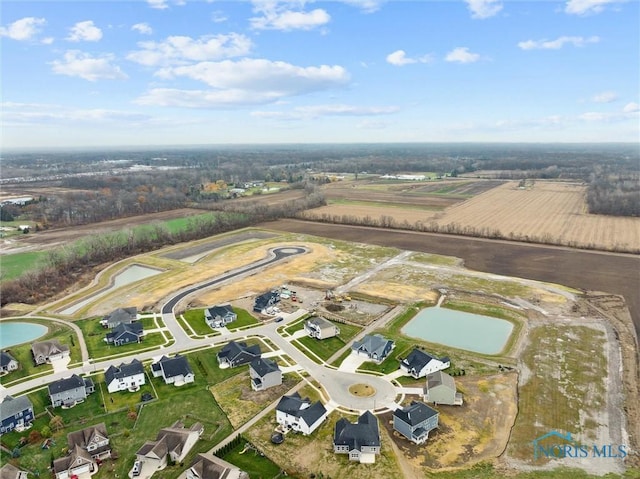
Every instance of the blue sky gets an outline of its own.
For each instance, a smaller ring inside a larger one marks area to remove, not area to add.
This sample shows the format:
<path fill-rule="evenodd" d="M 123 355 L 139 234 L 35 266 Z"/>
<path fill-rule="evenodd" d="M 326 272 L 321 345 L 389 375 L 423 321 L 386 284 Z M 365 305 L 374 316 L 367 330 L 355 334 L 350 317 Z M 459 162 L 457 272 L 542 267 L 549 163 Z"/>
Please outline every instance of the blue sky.
<path fill-rule="evenodd" d="M 639 141 L 640 2 L 615 0 L 512 1 L 502 0 L 390 1 L 375 0 L 309 1 L 208 1 L 172 0 L 35 2 L 11 0 L 0 3 L 1 144 L 2 148 L 249 143 L 362 142 L 562 142 Z"/>

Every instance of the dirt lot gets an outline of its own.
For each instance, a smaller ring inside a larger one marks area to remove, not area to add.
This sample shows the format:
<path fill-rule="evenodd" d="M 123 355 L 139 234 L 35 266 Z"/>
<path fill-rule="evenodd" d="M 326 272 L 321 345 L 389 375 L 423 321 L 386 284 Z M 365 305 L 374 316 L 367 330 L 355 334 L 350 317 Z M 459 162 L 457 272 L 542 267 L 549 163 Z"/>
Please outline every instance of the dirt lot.
<path fill-rule="evenodd" d="M 412 207 L 428 208 L 436 210 L 441 210 L 462 201 L 463 198 L 453 198 L 445 196 L 421 194 L 418 188 L 425 186 L 422 183 L 398 186 L 399 185 L 393 185 L 362 183 L 335 183 L 326 186 L 323 191 L 327 200 L 331 200 L 348 199 L 354 201 L 361 201 L 381 203 L 406 204 L 408 207 Z"/>
<path fill-rule="evenodd" d="M 304 211 L 302 214 L 306 219 L 317 220 L 329 219 L 336 216 L 341 217 L 344 215 L 351 217 L 362 218 L 369 217 L 377 219 L 383 216 L 393 217 L 395 221 L 401 223 L 405 221 L 412 225 L 417 221 L 426 222 L 436 217 L 437 212 L 421 209 L 400 208 L 391 206 L 364 205 L 350 204 L 334 204 Z"/>

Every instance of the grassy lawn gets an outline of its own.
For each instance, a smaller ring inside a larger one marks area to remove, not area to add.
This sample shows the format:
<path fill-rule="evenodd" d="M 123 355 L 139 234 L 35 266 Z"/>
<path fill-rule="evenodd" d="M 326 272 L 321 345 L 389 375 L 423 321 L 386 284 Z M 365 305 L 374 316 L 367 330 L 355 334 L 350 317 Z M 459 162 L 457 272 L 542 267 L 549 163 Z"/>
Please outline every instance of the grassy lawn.
<path fill-rule="evenodd" d="M 331 363 L 332 366 L 339 367 L 344 359 L 350 355 L 352 351 L 350 350 L 352 349 L 347 349 L 346 351 L 341 354 L 338 358 Z"/>
<path fill-rule="evenodd" d="M 338 336 L 321 340 L 316 339 L 305 335 L 297 340 L 303 345 L 325 361 L 348 343 L 350 339 L 354 337 L 362 329 L 361 327 L 348 324 L 338 323 L 332 321 L 332 323 L 340 328 L 340 333 Z"/>
<path fill-rule="evenodd" d="M 409 260 L 416 262 L 430 264 L 448 266 L 453 266 L 457 265 L 462 261 L 457 258 L 450 256 L 446 256 L 424 253 L 415 253 L 410 256 Z"/>
<path fill-rule="evenodd" d="M 304 329 L 304 327 L 305 321 L 309 318 L 307 317 L 303 317 L 291 324 L 283 328 L 285 332 L 291 335 L 300 330 Z"/>
<path fill-rule="evenodd" d="M 0 275 L 1 281 L 14 279 L 31 270 L 37 269 L 42 260 L 47 257 L 47 252 L 42 251 L 40 252 L 30 252 L 2 255 L 1 266 L 2 273 Z"/>
<path fill-rule="evenodd" d="M 228 462 L 237 466 L 241 469 L 249 474 L 250 479 L 272 479 L 279 475 L 281 468 L 265 456 L 260 454 L 254 449 L 246 449 L 247 441 L 242 439 L 239 444 L 221 457 Z"/>
<path fill-rule="evenodd" d="M 261 324 L 259 320 L 254 317 L 247 311 L 243 309 L 239 308 L 232 308 L 237 315 L 237 319 L 228 325 L 227 327 L 230 331 L 234 331 L 239 329 Z"/>
<path fill-rule="evenodd" d="M 206 324 L 204 314 L 205 309 L 192 309 L 184 312 L 182 316 L 187 323 L 193 330 L 197 335 L 201 336 L 205 336 L 214 334 L 215 332 L 211 327 Z"/>
<path fill-rule="evenodd" d="M 7 385 L 24 379 L 32 375 L 47 374 L 53 370 L 51 365 L 47 365 L 35 366 L 31 352 L 31 343 L 24 343 L 24 344 L 13 346 L 6 349 L 20 364 L 19 369 L 8 374 L 0 378 L 0 384 Z M 47 326 L 48 332 L 36 341 L 40 341 L 56 339 L 63 345 L 67 345 L 70 349 L 70 364 L 81 362 L 81 353 L 79 344 L 75 332 L 69 327 L 63 324 L 55 322 L 33 319 L 22 319 L 18 318 L 16 322 L 26 322 L 35 323 Z"/>

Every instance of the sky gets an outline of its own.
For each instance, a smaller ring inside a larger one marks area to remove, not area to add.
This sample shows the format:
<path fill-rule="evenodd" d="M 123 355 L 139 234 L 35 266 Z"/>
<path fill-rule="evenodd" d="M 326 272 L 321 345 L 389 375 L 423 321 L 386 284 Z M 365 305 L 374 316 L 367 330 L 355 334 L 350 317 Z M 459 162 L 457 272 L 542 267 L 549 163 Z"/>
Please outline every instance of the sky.
<path fill-rule="evenodd" d="M 445 0 L 225 1 L 210 0 L 60 1 L 3 0 L 0 4 L 0 149 L 19 148 L 299 143 L 460 142 L 639 142 L 640 136 L 640 2 L 619 0 Z"/>

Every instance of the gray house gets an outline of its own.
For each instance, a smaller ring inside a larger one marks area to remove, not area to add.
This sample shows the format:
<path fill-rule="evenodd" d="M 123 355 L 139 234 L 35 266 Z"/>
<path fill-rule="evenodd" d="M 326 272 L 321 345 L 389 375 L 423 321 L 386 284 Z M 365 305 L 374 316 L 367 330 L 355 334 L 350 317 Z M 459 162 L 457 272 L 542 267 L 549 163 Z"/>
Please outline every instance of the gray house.
<path fill-rule="evenodd" d="M 428 375 L 426 381 L 426 386 L 424 398 L 426 402 L 437 404 L 454 405 L 463 405 L 463 398 L 462 394 L 457 392 L 454 378 L 442 371 L 437 371 Z"/>
<path fill-rule="evenodd" d="M 0 404 L 0 435 L 29 425 L 35 419 L 32 402 L 26 396 L 22 396 L 15 398 L 8 394 Z"/>
<path fill-rule="evenodd" d="M 35 364 L 38 365 L 46 364 L 52 360 L 61 359 L 70 355 L 70 351 L 68 346 L 60 344 L 57 340 L 48 340 L 50 341 L 34 342 L 32 345 L 31 349 Z"/>
<path fill-rule="evenodd" d="M 264 390 L 274 386 L 282 385 L 282 372 L 276 362 L 269 359 L 257 358 L 250 362 L 249 369 L 252 389 L 256 391 Z"/>
<path fill-rule="evenodd" d="M 57 459 L 53 461 L 53 470 L 56 479 L 68 479 L 74 476 L 78 477 L 84 475 L 84 476 L 93 474 L 97 471 L 98 467 L 97 463 L 87 451 L 76 445 L 73 449 L 70 450 L 67 456 Z"/>
<path fill-rule="evenodd" d="M 18 361 L 14 358 L 7 352 L 1 350 L 0 355 L 0 373 L 7 373 L 18 369 L 19 365 Z"/>
<path fill-rule="evenodd" d="M 340 329 L 331 322 L 324 318 L 320 317 L 313 317 L 305 322 L 304 327 L 305 332 L 311 337 L 321 340 L 339 335 Z"/>
<path fill-rule="evenodd" d="M 142 323 L 131 323 L 129 324 L 121 323 L 112 329 L 112 331 L 106 334 L 105 340 L 108 344 L 112 344 L 115 346 L 120 346 L 122 345 L 141 342 L 144 334 Z"/>
<path fill-rule="evenodd" d="M 186 479 L 249 479 L 249 475 L 235 466 L 222 459 L 215 456 L 206 456 L 202 454 L 198 454 L 194 459 L 190 467 L 186 472 Z"/>
<path fill-rule="evenodd" d="M 394 429 L 411 441 L 417 444 L 423 444 L 428 438 L 430 431 L 438 427 L 438 419 L 439 413 L 435 410 L 421 402 L 413 401 L 410 406 L 403 408 L 395 409 L 393 416 L 393 425 Z"/>
<path fill-rule="evenodd" d="M 55 408 L 62 405 L 69 406 L 74 405 L 85 400 L 87 396 L 95 391 L 93 381 L 89 378 L 82 378 L 75 374 L 70 377 L 53 382 L 48 385 L 48 390 L 51 403 Z"/>
<path fill-rule="evenodd" d="M 70 433 L 67 436 L 68 450 L 72 450 L 77 446 L 88 452 L 93 459 L 103 459 L 111 457 L 111 449 L 110 442 L 105 423 L 101 423 L 81 430 Z"/>
<path fill-rule="evenodd" d="M 126 308 L 119 308 L 105 316 L 103 318 L 100 322 L 104 327 L 111 329 L 115 328 L 119 324 L 130 324 L 137 320 L 137 307 L 128 307 Z"/>
<path fill-rule="evenodd" d="M 247 364 L 261 356 L 261 350 L 259 345 L 246 346 L 248 345 L 244 342 L 239 342 L 231 341 L 219 351 L 217 355 L 218 362 L 221 367 L 235 367 L 243 364 Z"/>
<path fill-rule="evenodd" d="M 366 335 L 360 341 L 356 341 L 353 343 L 351 348 L 354 353 L 367 357 L 368 359 L 377 363 L 381 363 L 389 354 L 395 346 L 394 342 L 385 338 L 379 334 L 373 335 Z"/>
<path fill-rule="evenodd" d="M 0 479 L 28 479 L 28 471 L 23 471 L 8 463 L 0 467 Z"/>
<path fill-rule="evenodd" d="M 206 309 L 204 314 L 205 316 L 205 322 L 212 328 L 219 328 L 223 327 L 237 319 L 237 315 L 232 309 L 231 305 L 219 305 L 221 306 L 216 306 Z"/>
<path fill-rule="evenodd" d="M 438 358 L 427 353 L 415 347 L 408 356 L 400 362 L 400 368 L 407 374 L 417 379 L 425 376 L 428 374 L 445 369 L 450 367 L 450 360 L 448 357 Z"/>
<path fill-rule="evenodd" d="M 367 411 L 360 416 L 355 424 L 344 418 L 339 419 L 335 425 L 333 444 L 335 453 L 340 454 L 349 454 L 349 461 L 357 461 L 361 463 L 375 463 L 375 455 L 380 453 L 381 445 L 378 422 L 377 418 L 370 412 Z"/>

